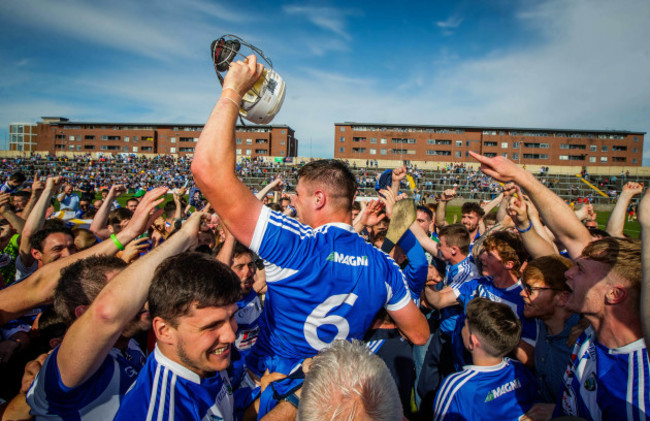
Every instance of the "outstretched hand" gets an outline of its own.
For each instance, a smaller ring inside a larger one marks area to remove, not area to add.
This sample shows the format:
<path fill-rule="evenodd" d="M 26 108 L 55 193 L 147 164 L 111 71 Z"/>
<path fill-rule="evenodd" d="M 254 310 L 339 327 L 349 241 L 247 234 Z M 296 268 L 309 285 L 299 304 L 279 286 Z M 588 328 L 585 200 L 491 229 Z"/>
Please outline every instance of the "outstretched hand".
<path fill-rule="evenodd" d="M 135 236 L 142 234 L 153 222 L 161 212 L 152 214 L 152 211 L 160 204 L 164 202 L 164 194 L 168 191 L 168 187 L 159 187 L 149 191 L 143 196 L 125 230 L 128 229 Z"/>
<path fill-rule="evenodd" d="M 485 174 L 493 178 L 498 181 L 505 182 L 515 181 L 518 175 L 519 175 L 526 170 L 521 169 L 515 164 L 513 162 L 502 156 L 488 157 L 483 156 L 474 152 L 470 151 L 469 154 L 480 163 L 480 170 Z"/>

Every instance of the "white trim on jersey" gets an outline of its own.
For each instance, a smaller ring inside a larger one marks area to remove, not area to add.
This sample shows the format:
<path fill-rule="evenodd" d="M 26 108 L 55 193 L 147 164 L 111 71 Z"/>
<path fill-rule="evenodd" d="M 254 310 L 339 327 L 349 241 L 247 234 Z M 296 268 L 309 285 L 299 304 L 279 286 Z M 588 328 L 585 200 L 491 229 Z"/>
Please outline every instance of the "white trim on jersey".
<path fill-rule="evenodd" d="M 434 420 L 442 420 L 453 400 L 454 396 L 463 385 L 479 373 L 475 371 L 462 372 L 456 373 L 449 376 L 445 379 L 435 403 L 434 408 Z"/>

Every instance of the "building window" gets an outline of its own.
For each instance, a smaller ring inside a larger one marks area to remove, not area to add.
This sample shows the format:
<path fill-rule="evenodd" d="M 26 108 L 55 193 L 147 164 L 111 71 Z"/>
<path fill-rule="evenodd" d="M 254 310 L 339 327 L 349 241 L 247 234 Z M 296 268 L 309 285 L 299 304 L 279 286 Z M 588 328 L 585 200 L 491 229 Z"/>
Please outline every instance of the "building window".
<path fill-rule="evenodd" d="M 502 142 L 501 144 L 501 148 L 503 149 L 507 149 L 509 147 L 508 142 Z"/>
<path fill-rule="evenodd" d="M 245 153 L 249 156 L 252 155 L 252 151 L 251 149 L 247 149 Z"/>
<path fill-rule="evenodd" d="M 370 155 L 376 155 L 376 151 L 377 153 L 376 149 L 372 148 L 370 148 L 369 151 Z"/>
<path fill-rule="evenodd" d="M 638 138 L 636 135 L 633 140 L 635 143 L 638 142 Z"/>
<path fill-rule="evenodd" d="M 590 145 L 590 152 L 597 152 L 597 145 Z"/>
<path fill-rule="evenodd" d="M 236 155 L 241 155 L 242 153 L 242 149 L 236 149 Z"/>
<path fill-rule="evenodd" d="M 340 127 L 340 131 L 343 132 L 345 131 L 345 127 Z"/>
<path fill-rule="evenodd" d="M 635 158 L 633 158 L 632 161 L 632 163 L 636 164 L 637 163 L 637 159 Z"/>
<path fill-rule="evenodd" d="M 170 153 L 176 153 L 176 147 L 170 147 Z"/>
<path fill-rule="evenodd" d="M 387 139 L 385 138 L 381 138 L 380 140 L 380 144 L 387 144 Z"/>
<path fill-rule="evenodd" d="M 136 153 L 138 152 L 138 148 L 139 147 L 135 146 L 132 148 L 132 152 Z"/>
<path fill-rule="evenodd" d="M 252 138 L 247 138 L 246 141 L 246 145 L 252 145 Z"/>
<path fill-rule="evenodd" d="M 353 148 L 352 151 L 354 153 L 364 153 L 366 152 L 366 148 Z"/>
<path fill-rule="evenodd" d="M 85 135 L 84 138 L 86 140 L 94 140 L 95 138 L 95 136 L 93 135 Z"/>
<path fill-rule="evenodd" d="M 257 154 L 264 154 L 264 155 L 268 154 L 268 150 L 266 149 L 256 149 L 255 152 Z"/>
<path fill-rule="evenodd" d="M 87 150 L 93 150 L 95 149 L 95 145 L 84 145 L 84 149 Z"/>
<path fill-rule="evenodd" d="M 170 139 L 170 143 L 175 144 L 177 139 L 175 138 L 177 137 L 171 137 Z"/>
<path fill-rule="evenodd" d="M 569 160 L 569 159 L 568 155 L 560 155 L 559 158 L 559 160 Z"/>
<path fill-rule="evenodd" d="M 614 162 L 626 162 L 626 157 L 613 157 L 612 160 Z"/>
<path fill-rule="evenodd" d="M 283 139 L 280 143 L 281 145 L 285 145 L 285 141 Z"/>
<path fill-rule="evenodd" d="M 627 147 L 625 146 L 619 145 L 615 145 L 612 147 L 612 151 L 614 152 L 627 151 Z"/>
<path fill-rule="evenodd" d="M 455 154 L 456 158 L 460 158 L 462 157 L 462 153 L 461 151 L 457 151 Z"/>
<path fill-rule="evenodd" d="M 385 149 L 381 149 L 380 151 L 380 155 L 387 155 L 387 150 Z"/>
<path fill-rule="evenodd" d="M 601 152 L 606 152 L 608 151 L 608 147 L 607 145 L 603 145 L 601 148 Z"/>
<path fill-rule="evenodd" d="M 519 160 L 519 153 L 513 153 L 512 158 L 514 160 Z"/>
<path fill-rule="evenodd" d="M 484 141 L 484 146 L 489 147 L 495 147 L 497 146 L 497 142 L 493 141 L 486 141 L 485 143 Z"/>
<path fill-rule="evenodd" d="M 608 158 L 606 157 L 600 157 L 600 162 L 607 162 L 608 160 Z"/>
<path fill-rule="evenodd" d="M 518 149 L 520 146 L 520 142 L 513 142 L 513 147 L 514 149 Z"/>
<path fill-rule="evenodd" d="M 340 153 L 344 153 L 344 149 L 346 149 L 344 147 L 340 147 L 339 150 Z"/>
<path fill-rule="evenodd" d="M 372 144 L 376 144 L 377 143 L 377 139 L 374 137 L 373 136 L 370 140 L 371 145 Z"/>
<path fill-rule="evenodd" d="M 342 143 L 345 141 L 345 137 L 341 136 L 339 141 Z"/>
<path fill-rule="evenodd" d="M 285 153 L 285 151 L 281 150 L 280 153 L 280 155 L 284 155 Z"/>
<path fill-rule="evenodd" d="M 282 129 L 281 132 L 281 134 L 286 134 L 286 130 L 284 129 Z"/>
<path fill-rule="evenodd" d="M 461 147 L 463 146 L 463 142 L 461 141 L 456 141 L 456 147 Z"/>

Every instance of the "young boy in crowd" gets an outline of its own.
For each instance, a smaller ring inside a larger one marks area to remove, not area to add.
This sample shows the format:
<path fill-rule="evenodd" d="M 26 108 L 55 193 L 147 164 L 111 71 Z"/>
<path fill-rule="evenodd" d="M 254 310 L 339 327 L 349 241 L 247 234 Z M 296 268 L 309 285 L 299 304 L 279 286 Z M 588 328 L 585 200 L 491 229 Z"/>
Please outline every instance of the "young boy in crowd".
<path fill-rule="evenodd" d="M 448 376 L 444 381 L 437 394 L 434 406 L 434 420 L 507 419 L 516 419 L 526 413 L 537 400 L 537 385 L 534 377 L 520 362 L 503 357 L 512 351 L 519 342 L 521 333 L 521 323 L 508 305 L 491 301 L 486 298 L 479 297 L 471 300 L 467 306 L 465 324 L 462 331 L 463 342 L 472 357 L 473 365 L 465 366 L 462 371 Z"/>

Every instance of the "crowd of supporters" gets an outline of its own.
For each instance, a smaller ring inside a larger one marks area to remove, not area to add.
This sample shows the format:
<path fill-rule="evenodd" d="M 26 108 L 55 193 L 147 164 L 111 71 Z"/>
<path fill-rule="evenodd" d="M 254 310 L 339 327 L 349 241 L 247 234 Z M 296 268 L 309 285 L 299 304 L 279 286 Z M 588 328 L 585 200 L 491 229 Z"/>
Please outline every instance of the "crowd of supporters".
<path fill-rule="evenodd" d="M 605 228 L 598 226 L 593 206 L 588 201 L 574 210 L 537 177 L 503 157 L 473 155 L 481 170 L 454 163 L 444 168 L 444 179 L 431 181 L 445 187 L 435 200 L 419 194 L 415 187 L 427 182 L 418 169 L 401 167 L 379 173 L 369 168 L 355 175 L 342 160 L 318 160 L 286 169 L 259 161 L 235 162 L 234 134 L 241 98 L 263 71 L 253 58 L 232 63 L 222 94 L 198 142 L 194 159 L 159 157 L 149 160 L 133 157 L 52 159 L 35 157 L 3 160 L 4 183 L 0 189 L 0 327 L 0 392 L 2 419 L 351 420 L 386 420 L 549 419 L 568 416 L 591 420 L 646 419 L 650 393 L 644 389 L 650 378 L 646 341 L 650 299 L 643 271 L 650 278 L 650 196 L 644 195 L 637 211 L 644 241 L 625 235 L 624 227 L 632 202 L 643 194 L 644 184 L 626 180 Z M 459 196 L 455 183 L 466 181 L 495 190 L 492 201 L 463 203 L 459 222 L 447 215 L 448 203 Z M 359 184 L 370 186 L 377 192 L 372 200 L 356 201 Z M 243 181 L 252 176 L 265 181 L 252 188 Z"/>

